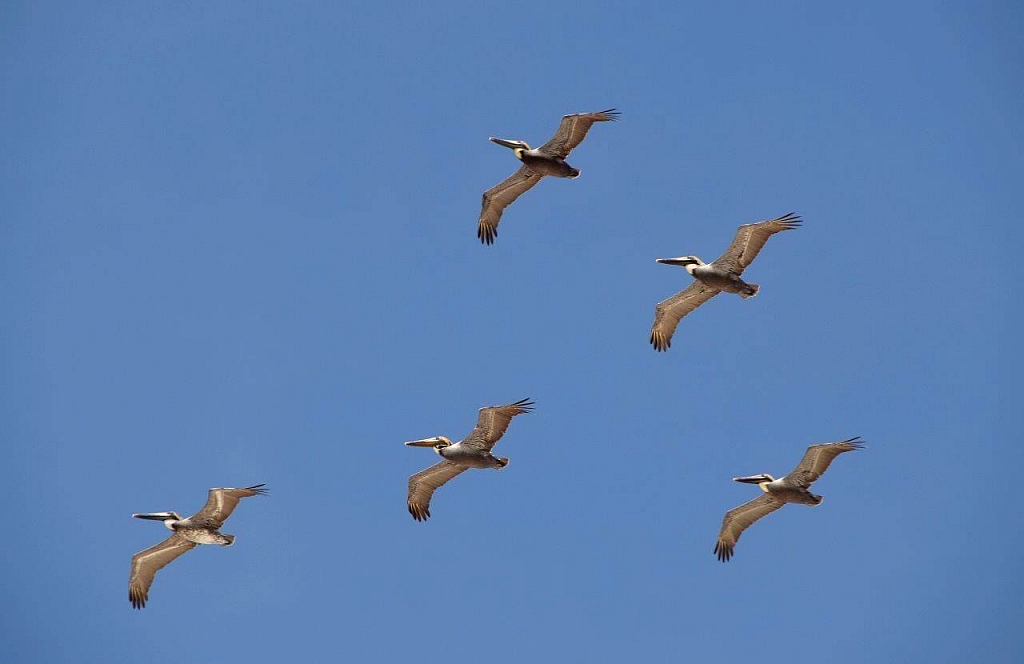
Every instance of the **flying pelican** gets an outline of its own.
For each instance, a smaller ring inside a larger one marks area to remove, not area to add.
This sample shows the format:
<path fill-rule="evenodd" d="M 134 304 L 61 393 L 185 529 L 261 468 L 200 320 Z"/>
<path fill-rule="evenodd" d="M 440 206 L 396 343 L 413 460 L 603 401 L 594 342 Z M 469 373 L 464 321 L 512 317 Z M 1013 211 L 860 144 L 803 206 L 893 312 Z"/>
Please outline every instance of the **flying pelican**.
<path fill-rule="evenodd" d="M 503 139 L 491 137 L 490 141 L 512 149 L 515 155 L 524 164 L 515 173 L 483 194 L 482 208 L 478 224 L 478 238 L 485 244 L 492 245 L 497 235 L 497 227 L 504 209 L 512 203 L 522 194 L 534 186 L 545 176 L 576 178 L 581 172 L 564 161 L 571 151 L 582 142 L 594 122 L 617 121 L 619 114 L 614 108 L 598 112 L 572 114 L 563 116 L 560 126 L 553 137 L 541 147 L 532 150 L 525 141 Z"/>
<path fill-rule="evenodd" d="M 777 480 L 767 473 L 732 479 L 737 482 L 759 485 L 764 494 L 726 513 L 714 551 L 720 561 L 725 562 L 732 557 L 735 545 L 743 531 L 759 519 L 789 503 L 796 503 L 818 506 L 824 497 L 810 493 L 809 488 L 828 468 L 835 457 L 842 453 L 862 449 L 864 445 L 858 436 L 844 441 L 811 445 L 797 467 L 783 478 Z"/>
<path fill-rule="evenodd" d="M 722 291 L 739 294 L 744 299 L 755 296 L 759 290 L 759 285 L 746 283 L 740 277 L 746 267 L 751 264 L 769 238 L 776 233 L 797 228 L 801 225 L 800 216 L 790 213 L 776 219 L 740 226 L 730 247 L 710 265 L 695 256 L 684 256 L 676 258 L 657 258 L 656 262 L 671 265 L 682 265 L 695 280 L 688 288 L 657 304 L 655 317 L 649 341 L 657 351 L 666 351 L 671 345 L 671 339 L 680 319 Z"/>
<path fill-rule="evenodd" d="M 406 446 L 431 447 L 443 458 L 441 462 L 410 477 L 408 483 L 407 509 L 416 521 L 426 521 L 430 515 L 429 506 L 433 491 L 469 468 L 504 468 L 510 460 L 493 456 L 491 450 L 505 432 L 513 416 L 531 412 L 534 402 L 524 399 L 507 405 L 480 408 L 477 426 L 465 438 L 454 445 L 448 437 L 440 436 L 407 442 Z"/>
<path fill-rule="evenodd" d="M 200 544 L 215 544 L 228 547 L 233 544 L 236 536 L 219 533 L 219 529 L 230 515 L 242 498 L 267 494 L 263 484 L 242 488 L 210 488 L 207 504 L 197 513 L 184 520 L 174 511 L 153 513 L 133 514 L 134 518 L 161 521 L 174 533 L 161 543 L 132 556 L 129 595 L 132 606 L 137 609 L 143 608 L 147 602 L 149 589 L 157 572 L 178 557 Z"/>

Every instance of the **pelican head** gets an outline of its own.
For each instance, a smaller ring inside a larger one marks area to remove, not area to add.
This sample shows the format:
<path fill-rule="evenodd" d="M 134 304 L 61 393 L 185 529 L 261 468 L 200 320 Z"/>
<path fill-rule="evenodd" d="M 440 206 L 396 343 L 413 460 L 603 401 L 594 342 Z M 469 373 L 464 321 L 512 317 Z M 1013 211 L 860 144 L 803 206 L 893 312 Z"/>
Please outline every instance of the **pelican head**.
<path fill-rule="evenodd" d="M 656 262 L 669 265 L 673 265 L 684 266 L 688 273 L 692 276 L 696 267 L 701 266 L 706 264 L 698 257 L 694 256 L 681 256 L 683 257 L 671 258 L 660 258 L 656 259 Z"/>
<path fill-rule="evenodd" d="M 431 447 L 439 454 L 441 454 L 441 450 L 452 445 L 453 444 L 451 440 L 443 436 L 436 436 L 434 437 L 406 442 L 405 445 L 419 447 Z"/>
<path fill-rule="evenodd" d="M 174 530 L 174 523 L 182 520 L 182 517 L 175 512 L 171 511 L 167 512 L 147 513 L 132 514 L 133 517 L 141 519 L 162 521 L 167 528 Z"/>
<path fill-rule="evenodd" d="M 489 140 L 495 143 L 512 149 L 517 158 L 522 159 L 522 152 L 532 149 L 525 141 L 504 139 L 494 137 L 490 137 Z"/>
<path fill-rule="evenodd" d="M 774 481 L 774 477 L 766 473 L 765 473 L 755 475 L 742 477 L 734 477 L 733 481 L 741 483 L 755 484 L 760 486 L 762 490 L 767 491 L 765 485 Z"/>

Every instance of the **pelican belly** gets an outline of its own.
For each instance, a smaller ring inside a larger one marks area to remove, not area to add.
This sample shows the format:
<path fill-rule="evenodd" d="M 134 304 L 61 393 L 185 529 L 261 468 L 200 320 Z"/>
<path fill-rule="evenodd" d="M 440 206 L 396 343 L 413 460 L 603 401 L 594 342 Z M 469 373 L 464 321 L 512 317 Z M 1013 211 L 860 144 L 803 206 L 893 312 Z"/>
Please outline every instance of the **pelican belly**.
<path fill-rule="evenodd" d="M 231 543 L 231 540 L 218 532 L 205 529 L 177 529 L 176 531 L 179 535 L 188 540 L 197 544 L 212 545 L 227 545 Z"/>
<path fill-rule="evenodd" d="M 442 456 L 448 460 L 463 465 L 476 468 L 491 468 L 499 466 L 492 456 L 488 453 L 472 447 L 465 447 L 460 444 L 455 444 L 442 450 Z"/>
<path fill-rule="evenodd" d="M 783 486 L 773 487 L 773 483 L 766 484 L 767 492 L 774 497 L 787 503 L 792 503 L 816 505 L 820 502 L 815 496 L 805 489 L 794 488 Z M 777 483 L 782 480 L 776 480 Z"/>
<path fill-rule="evenodd" d="M 541 154 L 532 154 L 528 151 L 522 154 L 521 159 L 530 169 L 539 174 L 556 177 L 567 177 L 571 178 L 579 175 L 579 171 L 569 165 L 563 160 L 559 158 Z"/>
<path fill-rule="evenodd" d="M 715 269 L 713 265 L 696 266 L 692 272 L 693 276 L 705 284 L 713 288 L 730 293 L 741 294 L 748 292 L 753 287 L 736 276 L 724 271 Z"/>

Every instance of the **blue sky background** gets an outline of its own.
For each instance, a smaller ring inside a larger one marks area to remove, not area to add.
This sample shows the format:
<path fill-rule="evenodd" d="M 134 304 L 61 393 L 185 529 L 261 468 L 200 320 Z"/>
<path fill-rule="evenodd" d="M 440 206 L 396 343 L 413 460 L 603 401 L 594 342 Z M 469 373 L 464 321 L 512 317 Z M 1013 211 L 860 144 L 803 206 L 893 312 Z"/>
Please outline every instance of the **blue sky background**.
<path fill-rule="evenodd" d="M 24 662 L 182 662 L 173 636 L 190 640 L 185 661 L 700 661 L 784 655 L 793 662 L 1018 662 L 1021 591 L 1019 341 L 1024 20 L 1017 3 L 727 4 L 434 3 L 416 7 L 250 2 L 4 3 L 0 10 L 3 393 L 0 427 L 6 532 L 0 660 Z M 710 261 L 728 245 L 737 226 L 794 210 L 805 227 L 774 238 L 746 276 L 763 287 L 755 300 L 720 296 L 683 321 L 667 355 L 647 345 L 654 304 L 690 282 L 685 272 L 652 259 L 694 253 Z M 481 193 L 517 168 L 511 153 L 486 141 L 492 135 L 544 143 L 565 112 L 621 108 L 622 122 L 597 126 L 570 158 L 583 177 L 543 182 L 506 212 L 496 246 L 482 247 L 475 236 Z M 126 597 L 130 555 L 165 538 L 163 526 L 130 519 L 132 511 L 197 511 L 210 487 L 268 483 L 271 497 L 245 501 L 225 527 L 238 546 L 195 550 L 158 574 L 145 611 L 132 611 Z M 440 434 L 463 437 L 480 408 L 530 396 L 537 411 L 516 419 L 495 452 L 512 459 L 506 471 L 471 471 L 436 494 L 430 522 L 416 524 L 405 510 L 405 479 L 437 458 L 402 441 Z M 723 513 L 758 494 L 731 476 L 791 470 L 809 444 L 863 435 L 869 449 L 840 457 L 814 490 L 827 498 L 821 508 L 788 507 L 752 527 L 724 566 L 711 553 Z"/>

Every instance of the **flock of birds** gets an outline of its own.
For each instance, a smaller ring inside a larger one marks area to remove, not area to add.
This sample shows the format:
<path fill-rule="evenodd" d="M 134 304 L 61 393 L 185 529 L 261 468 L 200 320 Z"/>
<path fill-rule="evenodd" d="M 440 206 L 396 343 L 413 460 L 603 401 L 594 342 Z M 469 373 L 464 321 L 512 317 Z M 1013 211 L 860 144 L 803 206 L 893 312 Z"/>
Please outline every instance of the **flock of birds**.
<path fill-rule="evenodd" d="M 656 351 L 667 351 L 680 319 L 722 291 L 735 294 L 745 299 L 757 295 L 760 286 L 742 281 L 741 276 L 772 235 L 800 227 L 800 217 L 791 213 L 775 219 L 740 226 L 729 248 L 711 264 L 694 255 L 655 259 L 662 264 L 683 266 L 694 280 L 687 288 L 657 304 L 649 341 Z M 581 143 L 594 123 L 618 120 L 619 113 L 612 108 L 605 111 L 565 115 L 554 137 L 535 150 L 524 141 L 493 138 L 489 140 L 511 149 L 522 165 L 516 172 L 484 193 L 477 235 L 486 246 L 495 243 L 502 211 L 546 176 L 577 178 L 581 172 L 565 161 L 571 151 Z M 535 404 L 527 398 L 507 405 L 480 408 L 476 426 L 465 438 L 455 443 L 443 435 L 406 442 L 407 446 L 432 448 L 443 460 L 409 478 L 407 504 L 409 512 L 417 522 L 430 518 L 430 501 L 435 490 L 470 468 L 505 468 L 510 460 L 492 455 L 492 450 L 507 430 L 513 417 L 530 412 Z M 235 538 L 219 530 L 242 498 L 267 494 L 263 483 L 248 488 L 210 488 L 207 504 L 193 516 L 184 519 L 174 511 L 134 514 L 135 518 L 161 521 L 173 533 L 164 541 L 132 556 L 128 598 L 135 609 L 144 607 L 156 572 L 199 544 L 232 545 Z M 778 480 L 768 473 L 733 478 L 737 482 L 757 485 L 763 494 L 726 513 L 713 551 L 720 561 L 729 561 L 740 536 L 753 523 L 790 502 L 818 506 L 824 499 L 808 490 L 838 455 L 864 447 L 858 437 L 841 441 L 811 445 L 795 469 Z"/>

